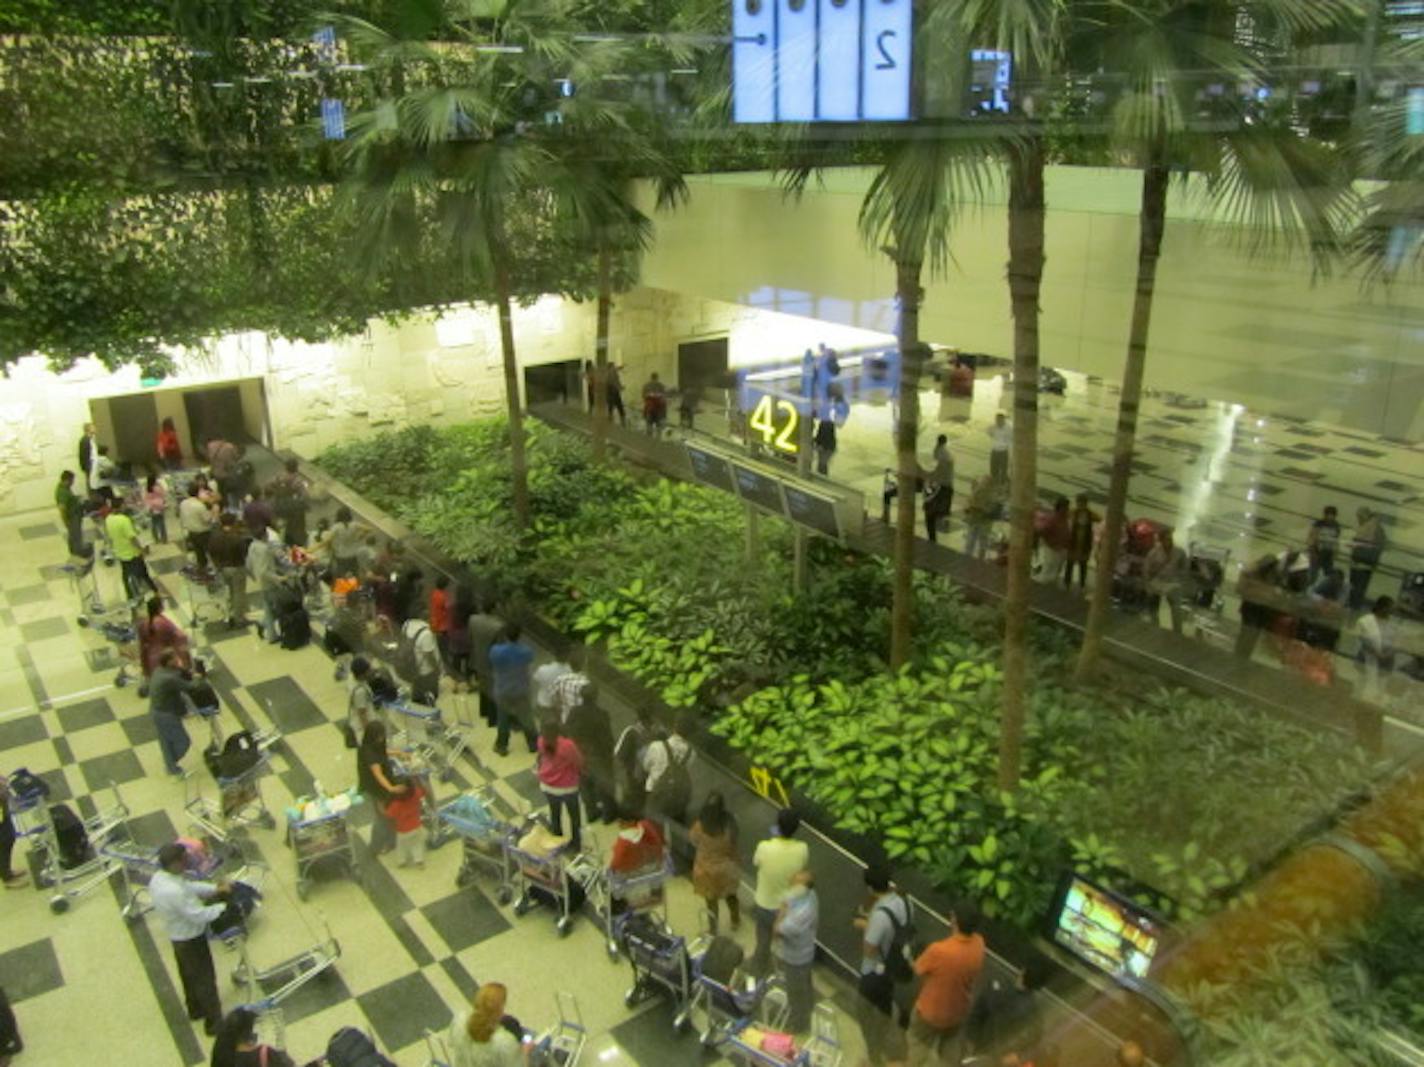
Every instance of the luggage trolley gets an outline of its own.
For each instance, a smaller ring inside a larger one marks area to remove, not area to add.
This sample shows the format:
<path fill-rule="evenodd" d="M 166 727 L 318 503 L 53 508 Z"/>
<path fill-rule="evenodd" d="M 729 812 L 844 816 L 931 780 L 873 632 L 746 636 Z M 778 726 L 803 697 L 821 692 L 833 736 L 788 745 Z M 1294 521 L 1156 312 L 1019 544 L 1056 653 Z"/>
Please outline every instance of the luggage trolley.
<path fill-rule="evenodd" d="M 118 865 L 101 850 L 122 835 L 129 812 L 116 785 L 112 787 L 114 804 L 81 821 L 85 839 L 84 858 L 67 866 L 64 861 L 60 844 L 61 829 L 56 821 L 57 806 L 50 806 L 35 838 L 44 854 L 40 883 L 55 891 L 50 900 L 50 909 L 55 915 L 69 911 L 70 903 L 108 881 Z"/>
<path fill-rule="evenodd" d="M 505 845 L 518 894 L 514 907 L 514 913 L 520 917 L 536 907 L 541 896 L 552 905 L 556 914 L 556 928 L 560 936 L 565 936 L 572 927 L 574 916 L 586 894 L 585 886 L 576 875 L 575 861 L 580 857 L 569 853 L 567 844 L 544 856 L 522 850 L 512 837 Z"/>
<path fill-rule="evenodd" d="M 436 770 L 443 781 L 448 781 L 453 777 L 455 760 L 469 746 L 466 738 L 446 726 L 441 709 L 437 707 L 415 703 L 404 699 L 383 702 L 382 707 L 394 716 L 393 747 L 408 749 L 417 754 L 421 760 Z"/>
<path fill-rule="evenodd" d="M 811 1035 L 801 1047 L 793 1047 L 789 1056 L 761 1047 L 768 1034 L 752 1019 L 743 1020 L 734 1025 L 721 1039 L 716 1047 L 719 1052 L 728 1059 L 745 1067 L 839 1067 L 842 1057 L 838 1026 L 834 1012 L 829 1004 L 821 1003 L 813 1010 Z"/>
<path fill-rule="evenodd" d="M 198 776 L 191 776 L 187 779 L 185 808 L 195 825 L 218 840 L 226 842 L 231 835 L 243 832 L 255 825 L 270 830 L 276 828 L 276 820 L 266 806 L 258 780 L 270 771 L 270 756 L 259 747 L 256 760 L 248 769 L 233 777 L 224 777 L 214 774 L 218 795 L 216 801 L 205 800 Z"/>
<path fill-rule="evenodd" d="M 149 911 L 152 904 L 147 899 L 149 881 L 161 868 L 158 859 L 158 850 L 139 846 L 130 841 L 108 843 L 98 849 L 99 853 L 113 862 L 124 878 L 124 901 L 120 914 L 128 921 L 136 920 Z M 260 891 L 265 880 L 265 867 L 250 863 L 235 845 L 215 842 L 197 842 L 202 848 L 189 847 L 189 862 L 184 874 L 198 881 L 212 881 L 220 876 L 225 869 L 231 868 L 231 879 L 247 882 Z"/>
<path fill-rule="evenodd" d="M 88 627 L 94 618 L 105 616 L 108 612 L 104 598 L 99 588 L 96 568 L 97 554 L 92 554 L 86 558 L 73 557 L 59 567 L 69 579 L 79 605 L 79 613 L 76 620 L 81 627 Z"/>
<path fill-rule="evenodd" d="M 661 993 L 668 995 L 675 1011 L 672 1025 L 675 1031 L 682 1031 L 690 1021 L 693 996 L 693 970 L 692 959 L 686 939 L 673 933 L 664 921 L 647 913 L 633 913 L 620 923 L 621 944 L 627 955 L 633 971 L 634 983 L 625 993 L 624 1004 L 631 1008 Z"/>
<path fill-rule="evenodd" d="M 299 898 L 305 900 L 310 893 L 312 867 L 331 861 L 338 861 L 344 864 L 350 876 L 360 885 L 362 878 L 354 847 L 354 837 L 348 822 L 349 814 L 360 801 L 360 794 L 353 789 L 336 797 L 298 798 L 293 807 L 287 809 L 287 843 L 293 852 L 297 876 L 296 890 Z"/>
<path fill-rule="evenodd" d="M 784 987 L 779 976 L 772 974 L 761 976 L 745 976 L 739 984 L 724 983 L 705 973 L 702 967 L 706 951 L 713 939 L 709 937 L 693 949 L 694 988 L 689 1011 L 702 1014 L 705 1020 L 699 1032 L 699 1039 L 705 1048 L 716 1048 L 727 1035 L 749 1019 L 779 1030 L 784 1025 L 789 1009 Z"/>
<path fill-rule="evenodd" d="M 558 1022 L 535 1039 L 529 1050 L 529 1067 L 577 1067 L 588 1036 L 576 998 L 572 994 L 557 992 L 555 998 Z"/>
<path fill-rule="evenodd" d="M 289 958 L 269 967 L 259 970 L 253 966 L 248 946 L 248 935 L 243 927 L 225 942 L 239 954 L 239 963 L 232 973 L 233 982 L 244 989 L 250 1000 L 266 1005 L 269 1011 L 276 1008 L 287 998 L 312 981 L 333 968 L 341 955 L 341 947 L 327 926 L 323 940 Z"/>
<path fill-rule="evenodd" d="M 486 786 L 458 797 L 439 808 L 439 817 L 462 841 L 462 863 L 456 877 L 456 888 L 464 888 L 473 883 L 481 872 L 497 877 L 496 899 L 502 904 L 508 904 L 513 897 L 513 876 L 510 863 L 510 850 L 506 847 L 518 832 L 518 823 L 513 818 L 503 819 L 495 814 L 498 802 L 492 787 Z"/>
<path fill-rule="evenodd" d="M 666 899 L 665 884 L 672 874 L 671 855 L 657 864 L 622 875 L 607 868 L 598 871 L 590 886 L 589 900 L 604 928 L 606 949 L 611 960 L 618 960 L 623 928 L 632 915 L 649 915 L 666 926 Z"/>
<path fill-rule="evenodd" d="M 197 627 L 208 621 L 224 621 L 227 617 L 227 590 L 221 575 L 213 569 L 200 569 L 194 565 L 186 565 L 179 570 L 184 583 L 185 599 L 190 625 Z"/>
<path fill-rule="evenodd" d="M 419 752 L 408 752 L 393 760 L 395 770 L 416 782 L 422 790 L 421 819 L 426 835 L 426 849 L 433 851 L 441 847 L 455 836 L 455 831 L 441 818 L 430 766 Z"/>

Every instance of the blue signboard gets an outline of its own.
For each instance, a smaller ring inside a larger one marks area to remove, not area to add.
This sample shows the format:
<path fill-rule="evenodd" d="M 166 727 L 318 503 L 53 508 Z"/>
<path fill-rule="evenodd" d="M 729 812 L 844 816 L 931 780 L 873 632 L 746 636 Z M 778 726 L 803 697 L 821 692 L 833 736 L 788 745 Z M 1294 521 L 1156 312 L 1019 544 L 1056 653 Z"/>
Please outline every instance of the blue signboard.
<path fill-rule="evenodd" d="M 912 0 L 732 0 L 733 119 L 739 123 L 843 121 L 902 121 L 911 118 Z"/>
<path fill-rule="evenodd" d="M 336 99 L 326 98 L 321 101 L 321 113 L 324 138 L 328 140 L 343 140 L 345 136 L 345 112 L 343 102 Z"/>
<path fill-rule="evenodd" d="M 1424 136 L 1424 87 L 1412 87 L 1408 93 L 1406 120 L 1406 133 L 1411 136 Z"/>

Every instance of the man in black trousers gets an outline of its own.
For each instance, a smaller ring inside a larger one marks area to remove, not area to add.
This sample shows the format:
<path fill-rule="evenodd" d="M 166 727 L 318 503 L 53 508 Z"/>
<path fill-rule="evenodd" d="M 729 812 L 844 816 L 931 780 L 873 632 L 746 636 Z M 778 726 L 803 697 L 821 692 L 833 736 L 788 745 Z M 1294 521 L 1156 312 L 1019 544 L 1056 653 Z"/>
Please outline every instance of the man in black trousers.
<path fill-rule="evenodd" d="M 208 925 L 225 911 L 225 904 L 212 902 L 230 893 L 230 883 L 210 884 L 185 878 L 183 873 L 188 854 L 182 845 L 173 842 L 161 847 L 158 858 L 161 869 L 150 881 L 150 894 L 153 906 L 172 944 L 183 990 L 186 1010 L 190 1019 L 204 1021 L 206 1034 L 213 1036 L 223 1018 L 214 965 L 208 941 Z"/>

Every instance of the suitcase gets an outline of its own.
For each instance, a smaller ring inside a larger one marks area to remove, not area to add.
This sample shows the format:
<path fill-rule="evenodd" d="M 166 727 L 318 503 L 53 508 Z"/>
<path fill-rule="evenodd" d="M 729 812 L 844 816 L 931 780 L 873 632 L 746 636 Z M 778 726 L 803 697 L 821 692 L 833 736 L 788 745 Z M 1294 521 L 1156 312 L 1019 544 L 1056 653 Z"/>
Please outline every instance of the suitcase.
<path fill-rule="evenodd" d="M 298 604 L 286 608 L 277 616 L 277 624 L 281 644 L 284 649 L 293 650 L 304 647 L 310 641 L 311 635 L 310 620 L 305 608 Z"/>
<path fill-rule="evenodd" d="M 247 731 L 240 731 L 228 737 L 220 751 L 209 744 L 204 750 L 204 761 L 215 779 L 234 779 L 252 769 L 259 761 L 261 754 L 260 749 L 251 733 Z"/>
<path fill-rule="evenodd" d="M 55 804 L 50 809 L 50 815 L 55 829 L 59 864 L 65 870 L 74 869 L 93 859 L 94 853 L 89 841 L 83 821 L 65 804 Z"/>

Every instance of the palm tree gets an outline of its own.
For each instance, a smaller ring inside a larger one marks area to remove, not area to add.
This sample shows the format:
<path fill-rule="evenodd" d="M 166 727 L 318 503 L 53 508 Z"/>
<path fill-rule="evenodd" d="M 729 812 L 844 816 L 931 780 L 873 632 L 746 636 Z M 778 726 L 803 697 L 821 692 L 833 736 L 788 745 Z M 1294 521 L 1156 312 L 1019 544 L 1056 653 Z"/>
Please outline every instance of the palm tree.
<path fill-rule="evenodd" d="M 1168 186 L 1172 173 L 1202 173 L 1214 202 L 1231 220 L 1247 226 L 1253 246 L 1304 241 L 1321 262 L 1337 248 L 1337 236 L 1352 212 L 1348 176 L 1339 153 L 1298 133 L 1284 114 L 1223 124 L 1198 121 L 1191 96 L 1202 80 L 1186 74 L 1201 71 L 1228 84 L 1265 82 L 1264 56 L 1237 42 L 1238 16 L 1244 14 L 1288 32 L 1322 28 L 1349 13 L 1350 5 L 1328 0 L 1217 0 L 1204 6 L 1199 0 L 1136 0 L 1136 7 L 1117 7 L 1111 31 L 1102 35 L 1109 69 L 1126 72 L 1127 90 L 1114 107 L 1112 127 L 1116 141 L 1143 169 L 1137 280 L 1120 398 L 1109 489 L 1092 598 L 1074 677 L 1082 682 L 1097 669 L 1110 606 L 1112 578 L 1122 533 L 1149 338 L 1157 269 L 1163 243 Z"/>
<path fill-rule="evenodd" d="M 508 0 L 491 16 L 480 0 L 468 0 L 445 8 L 448 25 L 458 40 L 437 45 L 420 42 L 360 20 L 344 19 L 339 23 L 359 52 L 396 71 L 395 91 L 369 112 L 354 118 L 350 149 L 355 173 L 350 189 L 377 260 L 421 244 L 421 225 L 433 222 L 468 281 L 488 287 L 498 314 L 510 437 L 513 510 L 517 529 L 527 530 L 530 520 L 528 476 L 512 309 L 515 299 L 531 292 L 524 275 L 523 241 L 544 236 L 570 191 L 569 176 L 550 146 L 553 128 L 544 121 L 553 91 L 550 72 L 566 70 L 576 62 L 567 0 Z M 430 6 L 425 0 L 415 0 L 422 12 Z"/>

